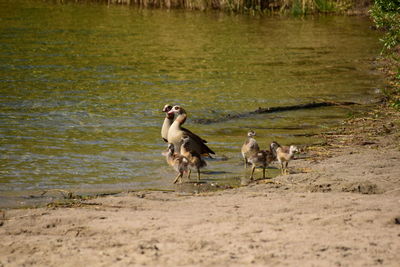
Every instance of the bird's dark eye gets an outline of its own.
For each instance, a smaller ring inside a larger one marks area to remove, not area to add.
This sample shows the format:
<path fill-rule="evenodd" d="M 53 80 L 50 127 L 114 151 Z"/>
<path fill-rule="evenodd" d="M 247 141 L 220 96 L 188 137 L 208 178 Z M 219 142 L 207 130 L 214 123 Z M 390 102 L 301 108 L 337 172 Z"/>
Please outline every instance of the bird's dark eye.
<path fill-rule="evenodd" d="M 175 107 L 175 110 L 179 110 L 179 107 Z"/>

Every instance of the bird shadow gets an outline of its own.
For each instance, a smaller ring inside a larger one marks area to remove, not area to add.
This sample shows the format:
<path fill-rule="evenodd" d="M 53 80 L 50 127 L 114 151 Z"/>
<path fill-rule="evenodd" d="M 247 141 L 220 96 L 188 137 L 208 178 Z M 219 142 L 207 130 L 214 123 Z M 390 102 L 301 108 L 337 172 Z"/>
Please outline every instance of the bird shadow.
<path fill-rule="evenodd" d="M 203 174 L 211 175 L 215 175 L 224 174 L 232 173 L 233 172 L 223 171 L 202 171 Z"/>
<path fill-rule="evenodd" d="M 230 160 L 228 159 L 230 158 L 225 155 L 220 155 L 222 156 L 205 157 L 204 158 L 205 160 L 210 161 L 225 161 Z"/>

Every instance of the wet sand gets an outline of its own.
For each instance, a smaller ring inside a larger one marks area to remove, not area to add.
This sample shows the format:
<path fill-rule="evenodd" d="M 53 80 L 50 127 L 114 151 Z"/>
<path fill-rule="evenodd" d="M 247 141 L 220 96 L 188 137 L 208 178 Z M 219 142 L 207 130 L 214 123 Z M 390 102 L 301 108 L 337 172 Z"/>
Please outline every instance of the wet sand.
<path fill-rule="evenodd" d="M 336 266 L 399 266 L 400 256 L 400 178 L 399 121 L 397 115 L 383 120 L 355 120 L 343 129 L 326 135 L 327 145 L 320 147 L 309 147 L 307 151 L 308 158 L 291 162 L 290 167 L 291 174 L 265 180 L 259 180 L 244 187 L 214 192 L 191 195 L 174 192 L 134 192 L 79 201 L 63 207 L 56 205 L 41 208 L 3 210 L 0 214 L 0 266 L 94 266 L 116 266 L 137 265 L 160 266 L 241 266 L 245 265 Z M 255 177 L 260 177 L 262 171 L 257 171 Z"/>

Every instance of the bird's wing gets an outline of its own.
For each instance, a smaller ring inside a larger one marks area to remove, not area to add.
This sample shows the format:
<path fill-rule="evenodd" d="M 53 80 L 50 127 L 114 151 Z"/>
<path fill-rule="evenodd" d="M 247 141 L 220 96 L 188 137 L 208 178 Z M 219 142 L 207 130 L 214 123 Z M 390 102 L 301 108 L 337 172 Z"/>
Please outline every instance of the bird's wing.
<path fill-rule="evenodd" d="M 201 138 L 197 135 L 190 131 L 189 129 L 181 127 L 181 128 L 184 132 L 188 134 L 188 136 L 189 136 L 197 141 L 201 141 L 203 143 L 207 143 L 207 141 Z"/>
<path fill-rule="evenodd" d="M 185 132 L 185 136 L 186 135 L 199 145 L 200 145 L 201 150 L 201 154 L 215 154 L 215 152 L 208 147 L 203 141 L 204 140 L 195 134 L 189 131 L 190 132 Z"/>

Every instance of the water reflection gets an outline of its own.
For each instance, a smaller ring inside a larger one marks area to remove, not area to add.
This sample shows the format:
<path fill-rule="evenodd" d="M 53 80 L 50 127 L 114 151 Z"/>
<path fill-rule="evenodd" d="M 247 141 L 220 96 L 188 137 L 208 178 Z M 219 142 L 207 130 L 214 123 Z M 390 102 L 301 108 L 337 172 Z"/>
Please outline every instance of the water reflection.
<path fill-rule="evenodd" d="M 349 113 L 346 109 L 330 108 L 262 115 L 205 126 L 192 123 L 192 119 L 211 118 L 253 110 L 259 107 L 298 104 L 322 99 L 365 101 L 370 99 L 373 89 L 380 85 L 380 77 L 370 70 L 370 60 L 378 51 L 377 35 L 369 29 L 370 22 L 366 18 L 350 17 L 321 17 L 302 20 L 286 18 L 256 18 L 209 13 L 153 10 L 139 10 L 132 8 L 97 5 L 56 5 L 34 1 L 1 1 L 0 6 L 0 84 L 1 96 L 0 103 L 1 167 L 0 194 L 6 195 L 12 192 L 53 188 L 61 188 L 98 191 L 133 188 L 170 188 L 173 171 L 166 164 L 161 152 L 166 148 L 159 135 L 163 115 L 160 111 L 165 103 L 182 104 L 189 113 L 189 121 L 184 125 L 209 141 L 210 147 L 220 155 L 228 156 L 228 161 L 211 161 L 204 178 L 220 183 L 239 184 L 242 170 L 240 163 L 240 148 L 249 127 L 257 131 L 259 144 L 264 148 L 273 140 L 286 144 L 292 143 L 303 144 L 313 142 L 308 135 L 328 128 Z"/>

